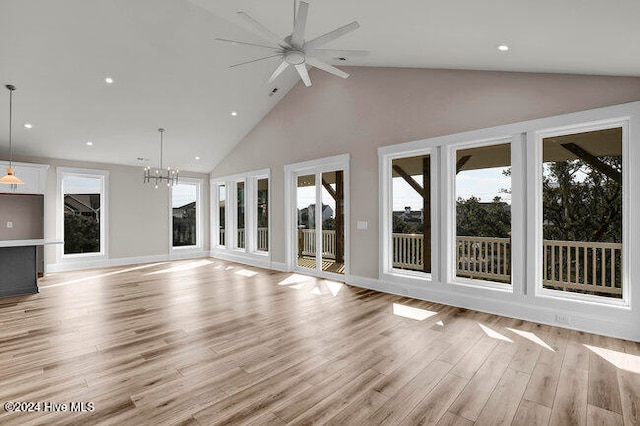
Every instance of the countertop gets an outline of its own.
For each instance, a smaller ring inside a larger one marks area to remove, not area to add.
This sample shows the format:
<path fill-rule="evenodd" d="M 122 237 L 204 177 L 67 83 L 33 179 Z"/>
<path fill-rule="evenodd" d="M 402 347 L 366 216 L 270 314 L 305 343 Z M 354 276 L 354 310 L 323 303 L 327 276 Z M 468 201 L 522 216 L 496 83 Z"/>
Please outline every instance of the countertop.
<path fill-rule="evenodd" d="M 0 247 L 10 247 L 31 246 L 36 246 L 54 244 L 63 244 L 63 241 L 50 239 L 30 239 L 28 240 L 8 240 L 0 241 Z"/>

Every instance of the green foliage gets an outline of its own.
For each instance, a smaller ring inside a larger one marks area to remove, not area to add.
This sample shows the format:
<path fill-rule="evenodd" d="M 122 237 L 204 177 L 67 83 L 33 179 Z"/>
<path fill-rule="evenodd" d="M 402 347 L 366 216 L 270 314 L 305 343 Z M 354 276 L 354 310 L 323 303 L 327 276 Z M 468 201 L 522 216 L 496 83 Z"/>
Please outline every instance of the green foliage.
<path fill-rule="evenodd" d="M 570 160 L 545 163 L 545 171 L 543 181 L 543 194 L 544 238 L 552 240 L 620 243 L 622 239 L 622 186 L 579 160 Z M 622 170 L 621 157 L 598 157 L 618 172 Z"/>
<path fill-rule="evenodd" d="M 495 197 L 491 203 L 481 203 L 479 198 L 471 197 L 465 200 L 460 197 L 457 201 L 457 236 L 464 236 L 488 237 L 507 238 L 510 236 L 511 226 L 511 219 L 510 206 L 506 203 L 502 201 L 500 197 Z"/>
<path fill-rule="evenodd" d="M 64 214 L 64 254 L 92 253 L 100 252 L 100 223 L 93 217 L 74 214 Z"/>

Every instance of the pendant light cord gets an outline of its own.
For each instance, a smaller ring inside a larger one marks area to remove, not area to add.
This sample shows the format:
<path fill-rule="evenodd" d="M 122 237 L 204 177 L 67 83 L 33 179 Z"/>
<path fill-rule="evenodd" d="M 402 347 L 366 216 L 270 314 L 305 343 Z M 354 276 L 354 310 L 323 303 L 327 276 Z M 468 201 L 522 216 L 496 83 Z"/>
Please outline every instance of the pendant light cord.
<path fill-rule="evenodd" d="M 163 170 L 163 135 L 164 129 L 162 128 L 159 129 L 161 142 L 160 157 L 160 170 Z"/>
<path fill-rule="evenodd" d="M 9 135 L 10 155 L 10 163 L 9 167 L 12 167 L 12 105 L 13 91 L 16 89 L 12 88 L 8 87 L 8 88 L 10 92 L 10 100 L 9 121 Z"/>

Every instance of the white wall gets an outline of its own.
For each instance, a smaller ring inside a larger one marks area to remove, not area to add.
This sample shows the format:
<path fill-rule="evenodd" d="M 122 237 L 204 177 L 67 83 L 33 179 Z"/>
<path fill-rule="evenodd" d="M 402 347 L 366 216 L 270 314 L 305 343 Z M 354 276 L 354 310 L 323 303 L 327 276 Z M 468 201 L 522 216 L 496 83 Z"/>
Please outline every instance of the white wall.
<path fill-rule="evenodd" d="M 284 165 L 346 153 L 351 153 L 350 176 L 351 210 L 350 232 L 351 238 L 349 282 L 367 287 L 499 313 L 553 323 L 553 313 L 539 306 L 527 308 L 526 303 L 509 307 L 507 303 L 491 303 L 491 296 L 444 294 L 430 293 L 418 285 L 413 288 L 402 287 L 380 279 L 379 272 L 379 254 L 378 147 L 419 140 L 640 100 L 640 78 L 445 70 L 363 68 L 348 68 L 352 75 L 347 81 L 312 70 L 314 86 L 307 88 L 299 84 L 265 117 L 220 165 L 212 171 L 212 178 L 271 167 L 272 262 L 285 264 Z M 615 321 L 597 324 L 597 319 L 576 317 L 573 327 L 640 340 L 640 332 L 633 330 L 632 320 L 638 320 L 637 310 L 622 317 L 624 328 L 606 330 Z M 356 230 L 356 221 L 368 221 L 368 231 Z"/>

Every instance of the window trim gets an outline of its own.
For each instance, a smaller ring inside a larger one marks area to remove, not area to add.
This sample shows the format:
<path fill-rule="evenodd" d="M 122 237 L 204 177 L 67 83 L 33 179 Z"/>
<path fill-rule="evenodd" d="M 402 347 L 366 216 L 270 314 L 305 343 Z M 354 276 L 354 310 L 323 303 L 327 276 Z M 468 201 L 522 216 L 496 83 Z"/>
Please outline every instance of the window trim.
<path fill-rule="evenodd" d="M 272 226 L 271 181 L 271 169 L 263 169 L 228 176 L 212 178 L 210 180 L 212 202 L 211 213 L 211 229 L 212 253 L 224 256 L 233 256 L 235 260 L 246 259 L 254 260 L 263 265 L 271 261 L 272 234 L 271 230 Z M 257 230 L 253 226 L 257 222 L 255 210 L 257 209 L 257 179 L 264 179 L 268 179 L 269 183 L 268 205 L 269 225 L 269 252 L 256 251 L 257 241 Z M 237 182 L 245 182 L 245 248 L 237 248 Z M 225 216 L 226 224 L 225 233 L 225 245 L 219 245 L 219 210 L 218 189 L 221 185 L 226 187 L 225 199 Z M 233 208 L 228 207 L 233 201 Z"/>
<path fill-rule="evenodd" d="M 204 182 L 202 178 L 186 177 L 180 177 L 178 184 L 192 185 L 196 186 L 196 244 L 187 246 L 173 246 L 173 209 L 172 205 L 173 199 L 173 186 L 169 188 L 168 194 L 169 218 L 169 245 L 172 253 L 193 250 L 201 250 L 203 246 L 203 228 L 204 224 L 202 211 L 203 193 L 203 186 Z"/>
<path fill-rule="evenodd" d="M 247 192 L 247 178 L 245 177 L 234 180 L 233 185 L 233 207 L 232 224 L 234 230 L 232 240 L 232 248 L 235 252 L 248 253 L 247 240 Z M 238 246 L 239 239 L 238 236 L 238 212 L 239 208 L 238 203 L 238 183 L 244 183 L 244 249 Z"/>
<path fill-rule="evenodd" d="M 272 237 L 271 226 L 272 217 L 271 210 L 271 179 L 268 173 L 264 174 L 256 174 L 250 178 L 250 186 L 252 195 L 249 213 L 249 221 L 251 229 L 254 231 L 249 245 L 250 253 L 260 256 L 268 256 L 271 251 L 271 235 Z M 267 179 L 267 194 L 268 236 L 267 238 L 268 250 L 264 251 L 258 250 L 258 220 L 257 216 L 258 190 L 258 180 Z"/>
<path fill-rule="evenodd" d="M 591 121 L 587 120 L 568 125 L 545 128 L 531 132 L 531 139 L 535 142 L 530 145 L 529 158 L 533 158 L 534 204 L 533 215 L 531 226 L 534 237 L 534 262 L 535 267 L 534 280 L 534 294 L 536 298 L 545 299 L 571 300 L 578 302 L 625 307 L 630 307 L 631 299 L 630 274 L 630 260 L 631 232 L 629 228 L 630 216 L 630 153 L 629 149 L 630 141 L 629 135 L 630 117 L 622 117 Z M 542 276 L 543 260 L 543 209 L 542 198 L 543 138 L 566 135 L 585 132 L 603 130 L 613 128 L 622 128 L 622 210 L 623 218 L 622 241 L 622 299 L 615 299 L 609 297 L 576 293 L 544 288 Z"/>
<path fill-rule="evenodd" d="M 380 258 L 379 272 L 380 276 L 430 282 L 437 281 L 440 274 L 440 254 L 438 248 L 440 244 L 439 230 L 434 227 L 434 223 L 439 223 L 440 217 L 439 205 L 440 193 L 440 150 L 437 144 L 426 140 L 413 143 L 406 149 L 393 149 L 394 146 L 379 148 L 379 170 L 381 170 L 379 188 L 380 199 L 379 230 Z M 392 225 L 393 203 L 392 164 L 393 160 L 424 155 L 430 155 L 431 174 L 430 178 L 431 192 L 431 262 L 432 266 L 430 273 L 393 268 L 392 241 Z"/>
<path fill-rule="evenodd" d="M 445 194 L 448 220 L 446 244 L 447 274 L 447 284 L 485 288 L 498 291 L 513 293 L 518 269 L 518 263 L 514 261 L 515 245 L 519 243 L 522 233 L 515 230 L 522 229 L 519 225 L 518 214 L 521 195 L 517 180 L 521 174 L 517 160 L 518 156 L 517 141 L 519 135 L 513 135 L 486 139 L 474 140 L 450 144 L 446 146 L 448 165 L 448 176 L 449 186 Z M 510 166 L 512 170 L 511 183 L 512 192 L 511 209 L 511 280 L 508 286 L 497 282 L 466 278 L 457 276 L 456 260 L 455 254 L 457 239 L 457 196 L 457 190 L 456 177 L 457 151 L 463 149 L 485 147 L 506 144 L 510 144 Z M 513 188 L 517 189 L 515 194 Z"/>
<path fill-rule="evenodd" d="M 222 249 L 226 250 L 228 246 L 227 230 L 228 226 L 228 187 L 226 182 L 217 180 L 217 181 L 212 180 L 210 186 L 212 204 L 211 219 L 211 236 L 210 234 L 211 245 L 213 249 Z M 220 244 L 219 209 L 220 202 L 219 195 L 219 188 L 222 186 L 226 187 L 225 188 L 225 244 Z"/>
<path fill-rule="evenodd" d="M 56 256 L 58 262 L 79 262 L 83 260 L 100 260 L 108 258 L 108 245 L 109 224 L 108 220 L 109 212 L 108 200 L 109 174 L 108 170 L 77 168 L 67 167 L 56 167 L 57 176 L 56 193 L 56 234 L 58 240 L 64 241 L 64 190 L 63 185 L 64 177 L 68 176 L 92 178 L 97 178 L 101 180 L 100 207 L 100 251 L 95 253 L 64 254 L 64 244 L 60 244 L 56 245 Z"/>

